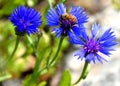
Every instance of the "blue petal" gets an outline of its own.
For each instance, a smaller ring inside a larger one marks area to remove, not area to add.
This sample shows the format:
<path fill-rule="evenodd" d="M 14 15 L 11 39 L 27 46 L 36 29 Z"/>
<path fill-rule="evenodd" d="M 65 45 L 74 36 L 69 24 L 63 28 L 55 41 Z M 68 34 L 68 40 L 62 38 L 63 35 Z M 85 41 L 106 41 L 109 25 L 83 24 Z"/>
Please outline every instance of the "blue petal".
<path fill-rule="evenodd" d="M 85 13 L 83 8 L 76 6 L 72 6 L 70 13 L 70 14 L 74 15 L 77 19 L 78 20 L 78 24 L 82 24 L 87 22 L 88 20 L 87 14 Z"/>
<path fill-rule="evenodd" d="M 76 56 L 77 56 L 79 57 L 77 58 L 82 60 L 83 59 L 86 52 L 85 50 L 81 50 L 77 52 L 73 55 Z"/>
<path fill-rule="evenodd" d="M 10 21 L 14 24 L 12 25 L 16 26 L 15 32 L 16 30 L 17 35 L 22 35 L 23 33 L 24 32 L 25 32 L 29 35 L 33 33 L 37 33 L 38 32 L 38 28 L 42 22 L 41 20 L 41 16 L 40 13 L 35 10 L 36 9 L 30 8 L 26 8 L 25 6 L 21 6 L 19 7 L 13 11 L 13 13 L 11 14 Z"/>
<path fill-rule="evenodd" d="M 95 65 L 95 57 L 93 53 L 88 54 L 85 58 L 85 62 L 86 60 L 89 64 L 92 60 L 93 61 Z"/>
<path fill-rule="evenodd" d="M 101 46 L 105 47 L 109 47 L 108 48 L 113 46 L 117 44 L 115 41 L 112 41 L 108 40 L 110 41 L 105 41 L 105 42 L 101 44 Z"/>
<path fill-rule="evenodd" d="M 25 16 L 29 16 L 27 17 L 32 18 L 36 19 L 37 18 L 38 20 L 38 17 L 41 18 L 40 13 L 35 10 L 35 9 L 30 8 L 28 9 L 26 14 L 29 14 Z"/>
<path fill-rule="evenodd" d="M 47 24 L 50 26 L 57 26 L 59 23 L 59 18 L 57 14 L 56 13 L 53 8 L 50 8 L 50 9 L 46 17 L 47 19 Z"/>
<path fill-rule="evenodd" d="M 34 34 L 38 32 L 38 29 L 32 28 L 34 29 L 30 28 L 26 28 L 28 29 L 26 30 L 28 35 L 30 36 L 30 34 Z"/>
<path fill-rule="evenodd" d="M 92 38 L 96 38 L 98 35 L 100 31 L 101 27 L 98 23 L 98 26 L 95 22 L 92 26 L 92 31 L 91 29 L 92 37 Z"/>
<path fill-rule="evenodd" d="M 96 54 L 97 60 L 101 63 L 103 64 L 102 60 L 106 61 L 107 63 L 107 60 L 102 57 L 98 54 Z"/>
<path fill-rule="evenodd" d="M 101 57 L 102 58 L 100 55 L 96 54 L 97 60 L 101 63 L 103 64 Z"/>
<path fill-rule="evenodd" d="M 35 10 L 36 9 L 29 8 L 26 13 L 25 18 L 26 21 L 29 20 L 31 24 L 32 23 L 38 23 L 36 24 L 40 23 L 40 25 L 42 21 L 40 20 L 41 16 L 40 13 Z"/>
<path fill-rule="evenodd" d="M 39 19 L 41 19 L 41 17 L 40 13 L 35 10 L 36 9 L 29 8 L 26 13 L 24 20 L 25 18 L 25 22 L 26 20 L 29 24 L 30 22 L 29 28 L 32 27 L 34 27 L 35 30 L 38 26 L 39 28 L 39 25 L 43 22 Z"/>
<path fill-rule="evenodd" d="M 83 31 L 80 36 L 86 43 L 89 39 L 89 38 L 86 33 L 86 31 Z"/>
<path fill-rule="evenodd" d="M 100 50 L 99 51 L 104 54 L 108 56 L 112 53 L 109 52 L 109 49 L 104 48 L 100 48 Z"/>
<path fill-rule="evenodd" d="M 110 48 L 111 47 L 117 44 L 117 42 L 115 42 L 116 38 L 117 37 L 113 36 L 105 40 L 100 42 L 101 44 L 101 46 Z"/>
<path fill-rule="evenodd" d="M 114 35 L 109 38 L 103 41 L 101 41 L 101 43 L 104 42 L 109 42 L 117 40 L 116 39 L 116 37 Z"/>
<path fill-rule="evenodd" d="M 31 33 L 32 32 L 28 30 L 27 33 L 29 37 Z"/>
<path fill-rule="evenodd" d="M 17 14 L 19 17 L 19 18 L 23 18 L 27 9 L 23 6 L 19 6 L 21 7 L 18 7 Z"/>
<path fill-rule="evenodd" d="M 26 8 L 23 6 L 18 7 L 17 9 L 15 8 L 11 15 L 10 20 L 15 26 L 19 24 L 19 19 L 24 19 L 24 15 L 26 11 Z"/>
<path fill-rule="evenodd" d="M 60 37 L 63 31 L 64 30 L 60 27 L 61 28 L 55 28 L 51 31 L 53 32 L 57 32 L 56 33 L 55 37 Z"/>
<path fill-rule="evenodd" d="M 75 44 L 85 45 L 83 44 L 85 43 L 81 40 L 80 39 L 80 38 L 73 33 L 69 31 L 68 30 L 68 34 L 70 43 Z"/>
<path fill-rule="evenodd" d="M 114 36 L 113 33 L 115 32 L 111 32 L 111 29 L 108 29 L 108 30 L 104 32 L 104 33 L 99 40 L 99 41 L 103 41 L 108 39 Z"/>
<path fill-rule="evenodd" d="M 75 35 L 80 36 L 81 36 L 81 35 L 85 30 L 85 28 L 84 27 L 74 26 L 73 25 L 72 29 L 75 34 Z"/>
<path fill-rule="evenodd" d="M 56 10 L 57 14 L 60 16 L 65 13 L 66 13 L 66 8 L 63 4 L 62 2 L 61 4 L 57 5 Z"/>

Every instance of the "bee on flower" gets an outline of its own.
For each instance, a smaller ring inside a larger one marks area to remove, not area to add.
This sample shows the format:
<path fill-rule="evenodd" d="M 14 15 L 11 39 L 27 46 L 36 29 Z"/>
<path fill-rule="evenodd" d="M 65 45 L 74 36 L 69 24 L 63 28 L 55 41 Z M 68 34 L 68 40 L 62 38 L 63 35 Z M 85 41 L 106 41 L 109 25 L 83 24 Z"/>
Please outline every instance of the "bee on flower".
<path fill-rule="evenodd" d="M 71 34 L 75 34 L 76 36 L 80 36 L 82 32 L 86 31 L 85 30 L 84 23 L 85 23 L 89 20 L 88 19 L 86 12 L 84 12 L 84 9 L 78 6 L 72 6 L 69 13 L 68 11 L 67 13 L 66 8 L 63 4 L 63 3 L 59 4 L 58 4 L 54 10 L 54 8 L 50 8 L 50 9 L 46 17 L 47 17 L 47 23 L 49 26 L 53 26 L 53 30 L 52 31 L 56 33 L 56 37 L 67 36 L 69 36 L 70 39 L 73 39 L 71 38 L 70 37 Z"/>

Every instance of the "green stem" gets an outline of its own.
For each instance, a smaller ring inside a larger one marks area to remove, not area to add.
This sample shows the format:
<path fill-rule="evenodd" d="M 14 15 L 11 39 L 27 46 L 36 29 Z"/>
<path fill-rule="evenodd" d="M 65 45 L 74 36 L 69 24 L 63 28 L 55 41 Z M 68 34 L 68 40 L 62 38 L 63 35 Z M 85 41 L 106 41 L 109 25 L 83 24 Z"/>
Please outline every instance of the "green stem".
<path fill-rule="evenodd" d="M 39 33 L 38 35 L 37 40 L 34 47 L 32 44 L 32 46 L 36 57 L 36 61 L 34 70 L 32 75 L 30 79 L 28 84 L 32 84 L 36 81 L 38 76 L 36 75 L 38 74 L 36 74 L 39 68 L 39 64 L 41 64 L 37 61 L 39 61 L 38 55 L 38 51 L 36 50 L 38 50 L 38 46 L 40 39 L 41 35 Z"/>
<path fill-rule="evenodd" d="M 31 84 L 35 82 L 36 81 L 38 76 L 45 70 L 47 69 L 47 66 L 42 69 L 39 71 L 38 72 L 39 63 L 38 65 L 39 61 L 38 63 L 39 59 L 38 60 L 37 55 L 35 54 L 37 59 L 36 62 L 35 66 L 34 71 L 29 82 L 29 85 L 31 82 Z M 60 50 L 64 37 L 61 37 L 57 50 L 55 55 L 52 60 L 49 64 L 51 67 L 51 64 L 55 63 L 56 60 Z M 38 44 L 37 43 L 37 45 L 38 45 Z M 36 48 L 35 47 L 35 49 L 36 49 Z M 35 51 L 36 53 L 36 50 Z"/>
<path fill-rule="evenodd" d="M 26 37 L 29 43 L 34 50 L 34 47 L 33 40 L 27 35 Z"/>
<path fill-rule="evenodd" d="M 17 36 L 16 41 L 15 47 L 11 55 L 10 54 L 10 58 L 9 56 L 6 61 L 3 65 L 4 65 L 4 68 L 7 68 L 11 62 L 17 49 L 19 44 L 20 38 L 21 37 Z"/>
<path fill-rule="evenodd" d="M 77 81 L 72 85 L 74 85 L 78 84 L 83 78 L 84 80 L 84 77 L 88 67 L 88 62 L 86 61 L 81 75 Z"/>
<path fill-rule="evenodd" d="M 44 71 L 48 69 L 48 68 L 53 66 L 56 62 L 57 57 L 59 53 L 60 49 L 61 48 L 64 37 L 61 37 L 59 43 L 57 50 L 54 57 L 53 58 L 51 62 L 48 62 L 48 65 L 44 67 L 44 68 L 39 71 L 39 75 Z M 52 64 L 53 64 L 53 65 L 52 66 Z"/>
<path fill-rule="evenodd" d="M 41 36 L 39 34 L 38 36 L 35 47 L 34 48 L 34 52 L 36 57 L 36 61 L 34 71 L 35 73 L 37 71 L 39 66 L 39 62 L 37 61 L 39 61 L 38 54 L 38 46 L 40 39 Z"/>
<path fill-rule="evenodd" d="M 17 49 L 19 44 L 20 38 L 21 37 L 17 36 L 16 41 L 15 47 L 11 55 L 8 59 L 8 61 L 11 61 L 14 56 L 15 53 Z"/>
<path fill-rule="evenodd" d="M 58 55 L 61 48 L 64 37 L 61 37 L 60 40 L 56 53 L 52 60 L 49 64 L 51 67 L 52 63 L 54 65 L 56 61 Z"/>
<path fill-rule="evenodd" d="M 35 49 L 38 50 L 38 45 L 41 37 L 41 33 L 39 34 L 38 35 L 35 47 Z"/>

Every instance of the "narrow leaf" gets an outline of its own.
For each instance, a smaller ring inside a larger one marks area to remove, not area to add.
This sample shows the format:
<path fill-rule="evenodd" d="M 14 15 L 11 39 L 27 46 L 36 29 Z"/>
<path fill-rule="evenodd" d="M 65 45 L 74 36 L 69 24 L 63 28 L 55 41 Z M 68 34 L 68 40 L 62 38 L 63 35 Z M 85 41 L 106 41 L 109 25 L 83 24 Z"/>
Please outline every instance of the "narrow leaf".
<path fill-rule="evenodd" d="M 49 66 L 50 58 L 52 54 L 53 50 L 54 49 L 51 49 L 48 56 L 47 57 L 47 66 Z"/>
<path fill-rule="evenodd" d="M 38 86 L 46 86 L 47 82 L 46 81 L 42 81 Z"/>
<path fill-rule="evenodd" d="M 0 82 L 11 78 L 13 76 L 11 74 L 4 72 L 6 73 L 1 74 L 3 73 L 0 73 Z"/>
<path fill-rule="evenodd" d="M 60 86 L 70 86 L 71 84 L 71 75 L 69 71 L 70 70 L 65 70 L 63 74 L 60 82 Z"/>

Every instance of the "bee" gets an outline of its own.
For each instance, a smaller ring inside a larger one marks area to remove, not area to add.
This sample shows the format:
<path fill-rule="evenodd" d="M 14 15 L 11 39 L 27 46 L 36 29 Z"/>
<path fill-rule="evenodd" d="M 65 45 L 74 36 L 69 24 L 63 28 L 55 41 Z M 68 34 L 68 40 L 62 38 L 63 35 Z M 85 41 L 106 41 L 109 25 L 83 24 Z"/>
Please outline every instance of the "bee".
<path fill-rule="evenodd" d="M 66 13 L 62 15 L 61 14 L 61 19 L 66 20 L 67 19 L 73 21 L 71 22 L 76 22 L 77 21 L 75 16 L 71 15 L 67 13 Z"/>

